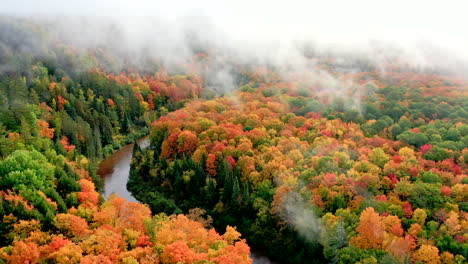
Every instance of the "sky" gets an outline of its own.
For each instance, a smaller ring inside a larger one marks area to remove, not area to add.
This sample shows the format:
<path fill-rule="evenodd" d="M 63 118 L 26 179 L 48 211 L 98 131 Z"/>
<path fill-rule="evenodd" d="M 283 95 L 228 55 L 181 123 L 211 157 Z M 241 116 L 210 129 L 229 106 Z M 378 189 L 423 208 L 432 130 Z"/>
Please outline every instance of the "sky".
<path fill-rule="evenodd" d="M 466 13 L 468 4 L 463 1 L 425 1 L 415 0 L 409 1 L 397 0 L 389 1 L 367 0 L 342 1 L 336 0 L 323 1 L 291 0 L 239 0 L 233 1 L 199 0 L 195 1 L 107 0 L 14 0 L 1 0 L 1 13 L 31 15 L 39 14 L 68 15 L 112 16 L 124 19 L 146 16 L 162 17 L 168 19 L 175 19 L 188 15 L 196 15 L 209 17 L 216 25 L 230 34 L 256 33 L 262 36 L 275 36 L 279 33 L 284 34 L 288 37 L 303 37 L 318 36 L 331 40 L 339 41 L 345 39 L 349 40 L 370 38 L 389 39 L 406 35 L 412 38 L 431 38 L 437 36 L 444 36 L 456 39 L 468 38 L 466 31 L 468 20 Z"/>
<path fill-rule="evenodd" d="M 369 0 L 331 0 L 327 1 L 299 0 L 238 0 L 234 1 L 198 0 L 187 1 L 115 0 L 14 0 L 0 0 L 0 13 L 31 16 L 62 16 L 64 20 L 71 16 L 102 16 L 111 17 L 121 22 L 130 24 L 150 18 L 157 18 L 166 23 L 169 29 L 180 20 L 186 17 L 196 17 L 195 21 L 202 20 L 223 36 L 240 46 L 271 46 L 275 49 L 290 45 L 294 42 L 311 40 L 326 47 L 350 47 L 354 49 L 366 49 L 369 44 L 376 41 L 402 47 L 415 53 L 428 47 L 434 47 L 442 49 L 455 58 L 468 58 L 468 36 L 467 32 L 468 18 L 466 12 L 468 5 L 465 1 L 447 0 L 443 1 L 419 0 L 406 1 L 400 0 L 385 1 Z"/>

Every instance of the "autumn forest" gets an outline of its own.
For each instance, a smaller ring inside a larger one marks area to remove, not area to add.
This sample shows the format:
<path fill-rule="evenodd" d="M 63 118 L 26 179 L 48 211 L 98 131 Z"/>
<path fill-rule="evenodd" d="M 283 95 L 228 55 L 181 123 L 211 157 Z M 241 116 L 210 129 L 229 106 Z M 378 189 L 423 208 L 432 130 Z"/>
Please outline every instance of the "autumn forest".
<path fill-rule="evenodd" d="M 301 67 L 287 67 L 259 60 L 241 60 L 215 47 L 206 47 L 191 36 L 190 56 L 169 62 L 156 56 L 140 57 L 115 47 L 80 45 L 60 36 L 57 28 L 46 21 L 0 16 L 0 263 L 180 263 L 253 264 L 251 251 L 260 252 L 276 263 L 443 264 L 468 263 L 468 79 L 444 69 L 417 67 L 400 59 L 377 61 L 352 54 L 319 53 L 312 47 L 301 48 Z M 139 202 L 130 202 L 116 194 L 103 196 L 104 180 L 97 172 L 100 162 L 124 146 L 134 143 L 128 181 L 122 183 Z M 135 141 L 149 135 L 150 147 L 142 148 Z"/>

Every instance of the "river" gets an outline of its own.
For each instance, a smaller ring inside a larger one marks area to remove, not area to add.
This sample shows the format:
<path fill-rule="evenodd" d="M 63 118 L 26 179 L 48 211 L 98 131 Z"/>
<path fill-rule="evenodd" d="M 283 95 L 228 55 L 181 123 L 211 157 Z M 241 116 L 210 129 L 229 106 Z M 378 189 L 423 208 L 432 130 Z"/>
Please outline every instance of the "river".
<path fill-rule="evenodd" d="M 97 174 L 104 178 L 104 197 L 107 199 L 110 194 L 115 193 L 131 202 L 138 202 L 127 189 L 126 187 L 128 180 L 130 169 L 130 165 L 132 157 L 133 144 L 130 144 L 123 147 L 105 159 L 99 164 L 99 168 Z M 253 264 L 276 264 L 270 260 L 260 251 L 252 249 L 251 256 L 253 260 Z M 137 141 L 141 148 L 143 149 L 148 147 L 150 143 L 149 137 L 145 136 Z"/>
<path fill-rule="evenodd" d="M 97 174 L 104 178 L 104 197 L 107 199 L 110 194 L 115 193 L 131 202 L 138 202 L 127 189 L 127 185 L 130 169 L 130 165 L 132 157 L 133 144 L 128 144 L 112 154 L 112 155 L 103 160 L 99 165 L 99 168 Z M 149 137 L 147 136 L 136 140 L 142 149 L 148 147 L 150 143 Z"/>

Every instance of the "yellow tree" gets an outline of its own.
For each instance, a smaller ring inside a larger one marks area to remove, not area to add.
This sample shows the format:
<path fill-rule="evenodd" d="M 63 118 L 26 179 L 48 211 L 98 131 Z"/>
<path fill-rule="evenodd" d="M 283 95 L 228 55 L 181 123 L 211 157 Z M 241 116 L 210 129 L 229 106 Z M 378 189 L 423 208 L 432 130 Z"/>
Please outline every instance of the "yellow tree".
<path fill-rule="evenodd" d="M 414 263 L 431 264 L 440 264 L 441 262 L 439 254 L 439 251 L 437 247 L 429 245 L 423 245 L 412 255 L 412 259 Z"/>
<path fill-rule="evenodd" d="M 425 224 L 426 218 L 427 218 L 427 214 L 425 210 L 420 208 L 416 208 L 418 209 L 414 210 L 412 218 L 414 221 L 422 226 L 426 225 Z"/>

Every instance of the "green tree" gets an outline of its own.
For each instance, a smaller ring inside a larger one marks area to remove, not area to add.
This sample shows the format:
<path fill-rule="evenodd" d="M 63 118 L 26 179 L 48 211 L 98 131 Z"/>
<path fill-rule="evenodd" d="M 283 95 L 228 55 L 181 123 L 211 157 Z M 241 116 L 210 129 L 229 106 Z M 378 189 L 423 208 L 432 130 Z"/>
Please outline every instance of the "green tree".
<path fill-rule="evenodd" d="M 413 190 L 409 195 L 409 200 L 414 207 L 416 207 L 433 210 L 434 209 L 439 208 L 444 204 L 444 199 L 439 186 L 434 184 L 419 182 L 415 182 Z"/>
<path fill-rule="evenodd" d="M 2 189 L 9 189 L 23 185 L 27 188 L 33 188 L 37 190 L 41 190 L 47 187 L 53 186 L 54 174 L 54 166 L 47 162 L 47 158 L 37 151 L 16 150 L 4 160 L 0 161 L 0 176 L 0 180 Z"/>
<path fill-rule="evenodd" d="M 375 148 L 369 156 L 369 161 L 378 166 L 381 168 L 385 167 L 384 166 L 390 159 L 387 154 L 385 154 L 384 150 L 380 148 Z"/>

